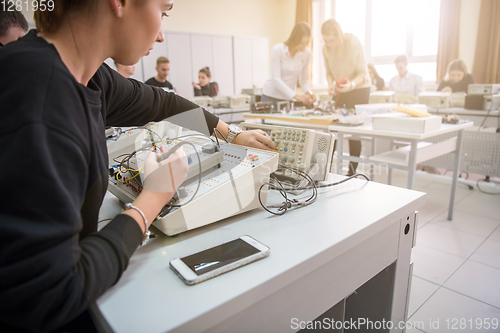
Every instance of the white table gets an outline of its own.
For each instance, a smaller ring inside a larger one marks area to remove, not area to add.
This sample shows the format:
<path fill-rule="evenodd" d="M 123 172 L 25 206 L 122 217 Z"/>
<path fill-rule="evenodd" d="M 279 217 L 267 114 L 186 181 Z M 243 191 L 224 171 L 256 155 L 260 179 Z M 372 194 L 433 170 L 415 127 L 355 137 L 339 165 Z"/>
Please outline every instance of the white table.
<path fill-rule="evenodd" d="M 462 133 L 464 129 L 473 126 L 472 122 L 457 124 L 442 124 L 440 130 L 425 133 L 421 134 L 380 130 L 374 130 L 371 124 L 365 124 L 361 126 L 353 127 L 340 126 L 336 125 L 329 126 L 329 130 L 337 132 L 337 173 L 341 172 L 342 164 L 342 160 L 346 160 L 355 162 L 383 164 L 388 166 L 389 174 L 389 185 L 391 182 L 392 168 L 407 170 L 408 174 L 407 188 L 412 190 L 414 181 L 416 166 L 418 163 L 455 151 L 454 171 L 451 190 L 448 220 L 453 220 L 453 215 L 454 201 L 457 183 L 460 161 L 462 141 Z M 371 156 L 367 158 L 343 155 L 343 140 L 345 135 L 350 135 L 354 137 L 361 137 L 382 138 L 394 140 L 400 140 L 410 142 L 409 146 L 380 154 Z M 433 144 L 424 142 L 425 139 L 435 137 L 447 133 L 457 133 L 456 137 Z"/>
<path fill-rule="evenodd" d="M 451 108 L 428 108 L 428 110 L 431 114 L 440 115 L 444 117 L 446 115 L 453 114 L 457 115 L 460 119 L 464 119 L 473 121 L 475 126 L 481 126 L 482 124 L 486 127 L 493 127 L 495 128 L 500 127 L 500 110 L 492 110 L 489 112 L 486 110 L 472 110 L 456 107 Z"/>
<path fill-rule="evenodd" d="M 250 107 L 251 106 L 247 105 L 246 106 L 237 108 L 208 108 L 208 110 L 225 122 L 228 123 L 239 123 L 243 121 L 244 121 L 244 115 L 249 114 L 250 112 Z"/>
<path fill-rule="evenodd" d="M 371 314 L 362 312 L 362 306 L 348 306 L 360 302 L 371 305 L 372 310 L 391 309 L 389 317 L 398 322 L 406 320 L 411 277 L 411 250 L 415 243 L 417 218 L 415 211 L 425 203 L 424 193 L 356 179 L 339 186 L 321 189 L 317 202 L 310 206 L 290 212 L 281 217 L 274 217 L 260 208 L 174 237 L 159 236 L 138 249 L 132 257 L 129 266 L 117 284 L 97 300 L 99 308 L 115 332 L 291 332 L 299 330 L 292 327 L 291 321 L 294 317 L 301 321 L 313 320 L 329 309 L 345 306 L 351 316 L 367 318 Z M 271 252 L 269 257 L 195 286 L 186 286 L 169 268 L 169 260 L 241 236 L 250 235 L 270 247 Z M 389 304 L 377 304 L 376 300 L 362 298 L 373 277 L 392 270 L 393 274 L 389 280 L 391 292 L 383 295 L 389 298 Z M 109 217 L 119 210 L 117 200 L 107 197 L 100 218 Z M 346 177 L 332 174 L 330 181 L 337 181 Z M 390 332 L 404 332 L 400 329 Z"/>
<path fill-rule="evenodd" d="M 249 114 L 244 115 L 245 120 L 260 120 L 264 123 L 268 124 L 285 126 L 294 127 L 298 127 L 319 130 L 326 132 L 328 132 L 328 126 L 329 126 L 335 123 L 336 117 L 327 115 L 323 116 L 314 115 L 306 116 L 302 116 L 298 114 L 294 115 L 289 114 L 273 113 L 253 113 Z"/>

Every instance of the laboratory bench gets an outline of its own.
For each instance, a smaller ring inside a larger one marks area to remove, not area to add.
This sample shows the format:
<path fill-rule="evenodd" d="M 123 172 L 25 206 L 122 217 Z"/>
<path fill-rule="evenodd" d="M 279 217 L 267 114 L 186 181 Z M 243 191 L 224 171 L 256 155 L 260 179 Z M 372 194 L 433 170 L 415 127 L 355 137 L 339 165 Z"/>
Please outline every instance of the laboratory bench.
<path fill-rule="evenodd" d="M 114 332 L 294 332 L 301 329 L 305 322 L 327 318 L 347 322 L 361 317 L 374 321 L 391 320 L 397 323 L 407 320 L 412 271 L 411 252 L 416 243 L 417 210 L 425 204 L 425 193 L 405 189 L 359 179 L 352 179 L 340 185 L 319 189 L 317 201 L 311 205 L 298 209 L 291 209 L 283 216 L 274 216 L 260 208 L 172 237 L 159 235 L 134 253 L 127 268 L 119 281 L 97 300 L 97 305 Z M 270 256 L 194 286 L 186 286 L 169 267 L 169 261 L 238 237 L 248 235 L 270 247 Z M 110 217 L 122 210 L 117 199 L 108 193 L 100 213 L 100 219 Z M 284 200 L 273 190 L 269 195 L 268 204 L 277 204 Z M 341 181 L 345 176 L 330 174 L 329 182 Z M 398 327 L 384 332 L 405 332 Z M 294 198 L 307 198 L 310 194 L 304 193 Z M 224 209 L 222 203 L 213 209 Z"/>

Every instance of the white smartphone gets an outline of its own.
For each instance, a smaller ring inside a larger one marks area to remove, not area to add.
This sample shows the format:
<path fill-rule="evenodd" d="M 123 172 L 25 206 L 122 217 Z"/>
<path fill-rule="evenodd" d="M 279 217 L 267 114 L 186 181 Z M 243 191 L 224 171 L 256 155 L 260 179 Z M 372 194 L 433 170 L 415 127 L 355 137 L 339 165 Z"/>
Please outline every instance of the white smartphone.
<path fill-rule="evenodd" d="M 241 237 L 184 257 L 174 259 L 170 261 L 170 268 L 188 285 L 193 285 L 204 281 L 225 273 L 252 262 L 263 258 L 269 255 L 270 249 L 265 245 L 261 243 L 249 236 L 241 236 Z"/>

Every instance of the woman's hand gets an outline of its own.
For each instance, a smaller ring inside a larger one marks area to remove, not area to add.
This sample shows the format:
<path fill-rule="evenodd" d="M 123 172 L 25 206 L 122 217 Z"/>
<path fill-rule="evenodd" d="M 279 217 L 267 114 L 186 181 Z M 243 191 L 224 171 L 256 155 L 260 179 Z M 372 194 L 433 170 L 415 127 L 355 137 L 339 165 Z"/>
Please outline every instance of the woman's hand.
<path fill-rule="evenodd" d="M 201 89 L 201 86 L 198 84 L 194 82 L 192 82 L 193 87 L 197 89 Z"/>
<path fill-rule="evenodd" d="M 445 87 L 440 91 L 447 92 L 453 92 L 451 87 L 447 86 Z"/>
<path fill-rule="evenodd" d="M 307 96 L 309 96 L 309 103 L 307 104 L 314 104 L 316 101 L 316 97 L 313 93 L 309 91 L 309 92 L 306 93 Z"/>
<path fill-rule="evenodd" d="M 144 168 L 143 189 L 137 198 L 132 204 L 140 209 L 146 218 L 149 227 L 162 208 L 166 205 L 173 196 L 178 188 L 186 178 L 188 170 L 187 158 L 182 147 L 163 161 L 158 162 L 157 159 L 161 155 L 151 152 L 147 156 Z M 147 231 L 142 216 L 136 210 L 130 209 L 122 213 L 131 216 L 137 222 L 143 233 Z"/>
<path fill-rule="evenodd" d="M 234 144 L 242 145 L 255 148 L 266 150 L 274 151 L 276 150 L 274 142 L 271 139 L 269 135 L 262 130 L 258 129 L 256 130 L 249 130 L 243 131 L 234 138 L 233 141 Z"/>
<path fill-rule="evenodd" d="M 153 192 L 165 193 L 173 196 L 177 189 L 186 178 L 188 170 L 189 169 L 186 156 L 183 147 L 181 146 L 166 159 L 158 162 L 161 155 L 154 152 L 150 152 L 147 157 L 144 165 L 143 188 L 146 190 Z"/>
<path fill-rule="evenodd" d="M 305 94 L 301 95 L 296 95 L 294 96 L 294 100 L 302 102 L 305 105 L 312 103 L 311 100 L 311 95 Z"/>
<path fill-rule="evenodd" d="M 341 84 L 336 88 L 338 92 L 343 93 L 348 92 L 352 90 L 353 90 L 352 83 L 352 81 L 348 81 L 345 83 Z"/>

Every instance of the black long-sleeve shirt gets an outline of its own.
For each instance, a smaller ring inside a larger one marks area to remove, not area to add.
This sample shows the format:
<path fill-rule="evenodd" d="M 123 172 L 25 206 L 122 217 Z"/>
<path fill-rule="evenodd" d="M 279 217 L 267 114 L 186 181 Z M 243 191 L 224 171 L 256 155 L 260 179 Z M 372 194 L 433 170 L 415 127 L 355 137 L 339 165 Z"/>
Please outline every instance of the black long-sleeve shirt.
<path fill-rule="evenodd" d="M 439 85 L 437 91 L 441 91 L 444 88 L 448 86 L 452 89 L 452 92 L 468 92 L 468 85 L 474 83 L 474 78 L 472 74 L 466 74 L 462 80 L 456 83 L 453 83 L 449 81 L 442 80 Z"/>
<path fill-rule="evenodd" d="M 210 82 L 210 83 L 204 86 L 200 86 L 201 89 L 194 88 L 193 87 L 195 96 L 207 96 L 211 97 L 219 95 L 218 94 L 218 84 L 215 82 Z"/>
<path fill-rule="evenodd" d="M 177 95 L 123 77 L 103 64 L 86 86 L 79 84 L 64 65 L 55 47 L 40 38 L 33 29 L 25 37 L 0 49 L 0 111 L 2 118 L 0 125 L 0 164 L 2 179 L 0 206 L 0 331 L 5 332 L 18 328 L 38 332 L 52 331 L 83 314 L 94 301 L 118 280 L 127 266 L 130 257 L 142 240 L 142 232 L 137 223 L 127 215 L 120 214 L 97 233 L 98 214 L 108 183 L 108 159 L 104 126 L 134 126 L 161 120 L 171 115 L 195 108 L 196 105 Z M 218 118 L 205 111 L 208 128 L 212 129 L 217 126 Z"/>

